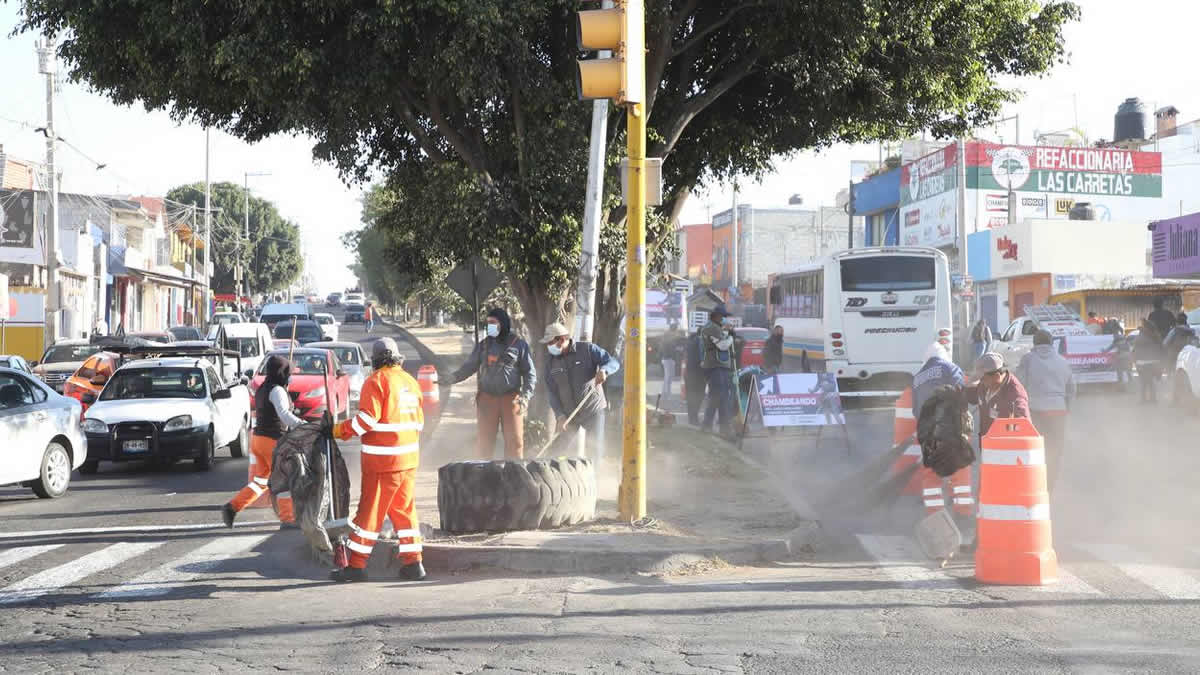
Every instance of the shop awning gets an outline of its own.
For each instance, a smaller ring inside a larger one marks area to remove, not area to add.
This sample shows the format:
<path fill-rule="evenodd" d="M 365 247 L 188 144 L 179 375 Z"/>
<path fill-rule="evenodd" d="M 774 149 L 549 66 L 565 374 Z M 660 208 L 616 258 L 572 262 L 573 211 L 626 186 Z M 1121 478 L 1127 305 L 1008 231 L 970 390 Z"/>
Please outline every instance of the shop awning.
<path fill-rule="evenodd" d="M 192 279 L 143 270 L 127 268 L 128 275 L 143 281 L 149 281 L 161 285 L 170 286 L 185 289 L 189 287 L 201 285 L 201 281 Z"/>

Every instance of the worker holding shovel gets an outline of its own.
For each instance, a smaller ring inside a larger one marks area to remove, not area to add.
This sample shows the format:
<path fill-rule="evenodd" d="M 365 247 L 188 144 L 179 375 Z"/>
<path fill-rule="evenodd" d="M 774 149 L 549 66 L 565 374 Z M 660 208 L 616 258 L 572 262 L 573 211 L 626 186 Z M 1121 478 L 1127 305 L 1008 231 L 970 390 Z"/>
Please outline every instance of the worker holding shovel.
<path fill-rule="evenodd" d="M 597 457 L 601 451 L 598 435 L 603 425 L 607 402 L 602 386 L 609 375 L 614 374 L 620 367 L 619 362 L 606 351 L 595 344 L 573 340 L 568 328 L 563 323 L 554 323 L 547 327 L 542 341 L 551 356 L 548 363 L 548 400 L 556 416 L 556 432 L 563 438 L 571 438 L 582 428 L 589 432 L 588 444 L 594 446 Z"/>

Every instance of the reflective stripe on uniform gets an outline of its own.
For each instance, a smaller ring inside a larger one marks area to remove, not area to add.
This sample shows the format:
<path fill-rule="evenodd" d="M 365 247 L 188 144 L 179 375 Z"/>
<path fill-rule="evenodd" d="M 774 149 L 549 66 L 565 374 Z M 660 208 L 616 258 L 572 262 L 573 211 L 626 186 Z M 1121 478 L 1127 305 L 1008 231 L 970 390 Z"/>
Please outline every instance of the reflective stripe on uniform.
<path fill-rule="evenodd" d="M 364 545 L 354 541 L 351 539 L 346 542 L 348 548 L 352 551 L 363 554 L 368 555 L 372 552 L 373 545 Z"/>
<path fill-rule="evenodd" d="M 291 497 L 290 491 L 284 491 L 286 492 L 281 492 L 276 495 L 277 499 L 282 499 L 286 498 L 290 499 Z"/>
<path fill-rule="evenodd" d="M 984 449 L 982 453 L 982 463 L 997 465 L 1045 465 L 1045 454 L 1044 449 L 1018 450 L 1006 450 Z"/>
<path fill-rule="evenodd" d="M 393 432 L 420 431 L 424 430 L 422 422 L 405 422 L 403 423 L 380 423 L 375 425 L 371 430 L 375 432 Z"/>
<path fill-rule="evenodd" d="M 422 545 L 418 543 L 416 544 L 403 544 L 397 545 L 395 549 L 396 553 L 418 553 L 422 552 Z"/>
<path fill-rule="evenodd" d="M 970 494 L 972 488 L 968 485 L 953 486 L 953 494 Z"/>
<path fill-rule="evenodd" d="M 895 410 L 895 418 L 900 419 L 915 419 L 912 410 L 907 408 L 897 407 Z"/>
<path fill-rule="evenodd" d="M 924 495 L 942 495 L 942 488 L 938 487 L 939 488 L 926 488 L 922 491 Z"/>
<path fill-rule="evenodd" d="M 362 426 L 369 430 L 375 428 L 378 423 L 378 420 L 365 412 L 361 411 L 357 414 L 355 419 L 359 421 Z"/>
<path fill-rule="evenodd" d="M 352 422 L 349 424 L 356 434 L 360 436 L 366 433 L 367 430 L 363 428 L 360 424 L 357 417 L 350 421 Z"/>
<path fill-rule="evenodd" d="M 919 457 L 923 454 L 919 445 L 914 445 L 910 444 L 904 449 L 903 455 L 910 456 L 915 456 Z"/>
<path fill-rule="evenodd" d="M 411 444 L 396 446 L 380 446 L 363 444 L 361 447 L 361 453 L 365 454 L 391 456 L 409 454 L 415 453 L 419 452 L 419 443 L 411 443 Z"/>
<path fill-rule="evenodd" d="M 395 538 L 402 538 L 411 537 L 416 538 L 421 536 L 421 533 L 419 529 L 408 529 L 404 530 L 396 530 L 394 534 Z"/>
<path fill-rule="evenodd" d="M 266 486 L 269 482 L 269 477 L 261 477 L 255 476 L 252 480 L 260 485 Z"/>
<path fill-rule="evenodd" d="M 260 496 L 265 493 L 265 489 L 253 481 L 252 481 L 246 485 L 250 489 L 254 492 L 256 496 Z"/>
<path fill-rule="evenodd" d="M 963 505 L 967 505 L 974 504 L 974 499 L 970 497 L 955 497 L 953 501 L 954 504 Z"/>
<path fill-rule="evenodd" d="M 1031 506 L 1011 505 L 979 504 L 978 518 L 985 520 L 1006 520 L 1010 521 L 1041 520 L 1050 520 L 1050 509 L 1049 504 L 1036 504 Z"/>
<path fill-rule="evenodd" d="M 249 466 L 250 465 L 254 465 L 256 464 L 256 460 L 255 455 L 251 454 L 248 459 Z"/>
<path fill-rule="evenodd" d="M 945 505 L 944 499 L 938 499 L 934 500 L 930 499 L 925 499 L 924 504 L 926 507 L 943 506 Z"/>
<path fill-rule="evenodd" d="M 378 540 L 379 533 L 374 531 L 369 531 L 362 528 L 352 521 L 348 521 L 348 525 L 355 535 L 367 540 L 374 541 Z"/>

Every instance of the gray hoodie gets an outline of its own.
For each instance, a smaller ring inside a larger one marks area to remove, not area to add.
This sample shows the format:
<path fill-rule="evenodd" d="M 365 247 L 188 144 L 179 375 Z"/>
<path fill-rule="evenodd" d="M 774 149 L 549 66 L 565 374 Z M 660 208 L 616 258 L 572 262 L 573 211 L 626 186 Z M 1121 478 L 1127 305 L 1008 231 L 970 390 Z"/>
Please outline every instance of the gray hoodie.
<path fill-rule="evenodd" d="M 1018 379 L 1025 387 L 1028 396 L 1030 410 L 1039 412 L 1068 410 L 1070 401 L 1076 397 L 1076 387 L 1068 361 L 1054 349 L 1053 345 L 1036 345 L 1031 352 L 1024 356 L 1015 370 Z"/>

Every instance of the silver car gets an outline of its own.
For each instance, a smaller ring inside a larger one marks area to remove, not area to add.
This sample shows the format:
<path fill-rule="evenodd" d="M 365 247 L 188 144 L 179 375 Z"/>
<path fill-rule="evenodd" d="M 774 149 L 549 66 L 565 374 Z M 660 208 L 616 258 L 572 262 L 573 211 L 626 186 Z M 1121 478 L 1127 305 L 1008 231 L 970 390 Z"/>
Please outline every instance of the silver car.
<path fill-rule="evenodd" d="M 32 375 L 32 369 L 22 356 L 15 355 L 0 355 L 0 368 L 9 368 L 27 373 Z"/>
<path fill-rule="evenodd" d="M 309 343 L 306 347 L 324 349 L 334 352 L 343 370 L 350 376 L 350 403 L 357 406 L 364 381 L 371 371 L 370 365 L 360 345 L 356 342 L 328 341 Z"/>
<path fill-rule="evenodd" d="M 80 424 L 82 409 L 79 401 L 60 395 L 33 375 L 10 368 L 0 368 L 0 448 L 5 449 L 0 464 L 0 484 L 18 484 L 31 488 L 41 498 L 57 498 L 67 492 L 72 473 L 86 460 L 87 448 Z"/>

